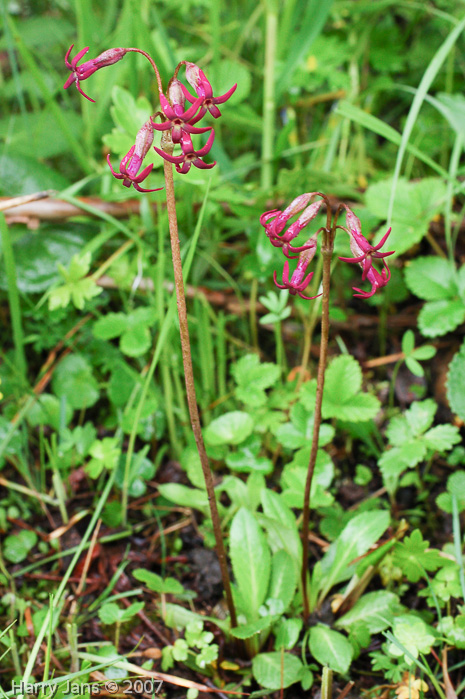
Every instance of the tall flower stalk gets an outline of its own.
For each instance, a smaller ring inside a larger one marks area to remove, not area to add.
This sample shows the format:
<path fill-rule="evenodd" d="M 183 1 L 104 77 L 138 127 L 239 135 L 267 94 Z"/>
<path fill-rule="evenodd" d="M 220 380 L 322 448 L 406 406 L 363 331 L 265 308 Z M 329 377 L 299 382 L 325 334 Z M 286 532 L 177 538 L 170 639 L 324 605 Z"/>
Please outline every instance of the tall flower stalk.
<path fill-rule="evenodd" d="M 78 66 L 79 62 L 88 51 L 88 46 L 71 59 L 72 45 L 65 56 L 65 63 L 71 73 L 64 85 L 65 90 L 74 83 L 79 92 L 89 101 L 94 102 L 81 88 L 81 82 L 100 69 L 118 62 L 129 52 L 141 53 L 149 60 L 156 75 L 161 110 L 142 125 L 135 139 L 135 143 L 121 161 L 118 172 L 114 171 L 108 155 L 108 163 L 114 178 L 121 180 L 124 187 L 133 187 L 140 192 L 150 192 L 159 190 L 142 188 L 140 184 L 151 174 L 153 164 L 140 171 L 145 157 L 152 147 L 155 131 L 162 131 L 161 148 L 153 146 L 154 150 L 164 159 L 164 169 L 167 207 L 182 354 L 189 415 L 203 473 L 223 582 L 232 627 L 237 626 L 237 621 L 214 487 L 213 478 L 203 439 L 195 387 L 178 230 L 173 172 L 173 163 L 179 174 L 187 174 L 192 166 L 202 169 L 211 169 L 216 163 L 207 163 L 202 159 L 211 149 L 214 139 L 214 128 L 194 126 L 209 112 L 214 119 L 220 118 L 221 113 L 217 105 L 226 102 L 236 89 L 236 84 L 223 95 L 214 98 L 212 87 L 204 73 L 198 66 L 183 60 L 176 69 L 165 95 L 158 68 L 148 53 L 136 48 L 113 48 Z M 208 133 L 207 144 L 195 151 L 191 136 Z M 186 79 L 194 91 L 194 96 L 178 79 L 178 72 L 185 65 Z M 130 463 L 127 459 L 123 495 L 123 509 L 127 508 L 127 487 Z M 182 148 L 179 155 L 173 154 L 176 146 Z"/>
<path fill-rule="evenodd" d="M 322 301 L 320 347 L 312 440 L 305 485 L 302 521 L 302 561 L 301 580 L 305 621 L 307 621 L 310 613 L 308 582 L 309 532 L 311 500 L 311 492 L 318 450 L 319 435 L 322 418 L 322 408 L 328 349 L 330 323 L 329 319 L 331 267 L 335 236 L 338 229 L 345 231 L 350 237 L 350 248 L 355 257 L 351 258 L 339 257 L 343 262 L 356 263 L 362 268 L 362 281 L 367 280 L 373 285 L 369 292 L 354 287 L 355 297 L 368 298 L 389 282 L 390 274 L 385 258 L 393 254 L 393 251 L 380 252 L 390 233 L 390 228 L 378 245 L 372 246 L 362 234 L 360 221 L 347 205 L 341 204 L 337 207 L 334 216 L 327 196 L 319 192 L 301 194 L 282 212 L 275 209 L 265 213 L 259 218 L 272 245 L 280 248 L 286 258 L 283 271 L 282 284 L 277 281 L 277 272 L 273 273 L 275 284 L 282 289 L 288 289 L 291 295 L 297 295 L 306 300 L 312 300 L 318 296 L 309 297 L 304 293 L 313 276 L 313 272 L 307 273 L 308 267 L 317 250 L 317 237 L 321 233 L 322 279 Z M 316 218 L 323 203 L 326 208 L 326 225 L 320 228 L 308 239 L 304 245 L 296 246 L 292 244 L 302 230 Z M 346 210 L 346 227 L 338 225 L 338 217 L 342 210 Z M 373 267 L 373 258 L 382 260 L 383 268 L 380 273 Z M 296 268 L 290 277 L 289 259 L 298 259 Z M 283 232 L 289 222 L 297 214 L 301 215 Z M 316 202 L 310 203 L 313 197 L 319 197 Z"/>

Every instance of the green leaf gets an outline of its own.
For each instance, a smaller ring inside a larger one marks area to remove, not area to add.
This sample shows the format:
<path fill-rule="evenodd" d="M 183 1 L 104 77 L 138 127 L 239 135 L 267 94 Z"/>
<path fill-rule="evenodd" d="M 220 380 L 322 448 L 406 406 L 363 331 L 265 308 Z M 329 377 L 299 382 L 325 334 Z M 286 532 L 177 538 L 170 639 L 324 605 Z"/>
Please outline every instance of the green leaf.
<path fill-rule="evenodd" d="M 432 425 L 437 408 L 436 402 L 432 399 L 428 399 L 426 400 L 412 403 L 411 407 L 405 412 L 405 417 L 410 428 L 412 434 L 416 436 L 420 435 Z"/>
<path fill-rule="evenodd" d="M 166 483 L 159 486 L 159 492 L 168 500 L 183 507 L 187 507 L 197 509 L 203 512 L 208 512 L 208 499 L 205 491 L 196 488 L 192 488 L 176 483 Z"/>
<path fill-rule="evenodd" d="M 423 367 L 419 364 L 419 362 L 412 357 L 407 357 L 405 361 L 407 367 L 414 375 L 419 377 L 423 377 L 425 372 L 424 371 Z"/>
<path fill-rule="evenodd" d="M 326 373 L 322 409 L 323 419 L 334 418 L 351 422 L 358 422 L 373 419 L 379 410 L 381 404 L 377 398 L 366 393 L 359 393 L 362 382 L 362 375 L 359 363 L 351 355 L 343 355 L 334 359 L 329 366 Z M 316 388 L 316 383 L 311 381 L 312 386 L 306 389 L 307 392 Z"/>
<path fill-rule="evenodd" d="M 436 348 L 432 345 L 424 345 L 415 349 L 412 353 L 412 357 L 416 359 L 421 361 L 428 360 L 435 356 L 437 352 Z"/>
<path fill-rule="evenodd" d="M 447 482 L 447 492 L 441 494 L 436 498 L 436 502 L 439 507 L 447 513 L 452 514 L 453 512 L 452 495 L 456 497 L 458 511 L 461 512 L 465 509 L 465 471 L 457 471 L 450 475 Z"/>
<path fill-rule="evenodd" d="M 72 256 L 78 253 L 86 243 L 92 230 L 86 231 L 80 226 L 76 226 L 72 231 L 56 227 L 52 229 L 41 225 L 40 232 L 27 233 L 14 242 L 14 249 L 17 277 L 17 285 L 19 290 L 24 293 L 37 293 L 45 291 L 61 278 L 57 267 L 58 263 L 66 264 Z M 6 279 L 4 271 L 4 263 L 3 258 L 0 263 L 0 288 L 6 289 Z"/>
<path fill-rule="evenodd" d="M 269 653 L 260 653 L 253 658 L 252 665 L 252 672 L 255 679 L 261 686 L 271 690 L 277 690 L 282 687 L 285 688 L 299 681 L 303 667 L 302 663 L 298 657 L 288 653 L 273 652 Z"/>
<path fill-rule="evenodd" d="M 3 543 L 3 555 L 5 559 L 14 564 L 19 563 L 27 558 L 28 553 L 34 548 L 38 540 L 37 534 L 35 532 L 28 530 L 22 530 L 17 534 L 11 535 L 6 537 Z"/>
<path fill-rule="evenodd" d="M 413 531 L 411 535 L 395 545 L 392 556 L 393 564 L 398 566 L 406 576 L 409 581 L 416 583 L 425 575 L 425 571 L 434 571 L 443 564 L 443 560 L 440 555 L 437 549 L 428 550 L 429 542 L 424 540 L 419 529 Z"/>
<path fill-rule="evenodd" d="M 59 397 L 65 396 L 68 404 L 75 409 L 84 409 L 93 406 L 97 401 L 99 397 L 98 385 L 92 373 L 92 367 L 84 356 L 77 354 L 72 354 L 64 358 L 57 366 L 54 373 L 52 383 L 55 394 Z"/>
<path fill-rule="evenodd" d="M 58 431 L 60 428 L 60 418 L 61 410 L 60 401 L 54 395 L 48 394 L 42 394 L 31 407 L 27 414 L 27 421 L 32 426 L 47 425 Z M 72 420 L 73 411 L 70 405 L 66 401 L 65 406 L 65 423 L 66 425 Z"/>
<path fill-rule="evenodd" d="M 452 331 L 465 320 L 465 303 L 460 299 L 434 301 L 426 303 L 421 310 L 418 317 L 418 326 L 423 335 L 427 337 L 432 337 L 441 336 Z"/>
<path fill-rule="evenodd" d="M 401 607 L 397 595 L 391 592 L 383 590 L 378 590 L 363 595 L 355 604 L 351 610 L 335 622 L 335 628 L 342 628 L 348 631 L 355 625 L 362 623 L 367 627 L 370 634 L 378 633 L 389 627 L 394 615 L 400 611 Z"/>
<path fill-rule="evenodd" d="M 141 325 L 135 325 L 127 328 L 122 334 L 120 342 L 120 350 L 126 355 L 130 357 L 137 357 L 145 354 L 151 345 L 151 335 L 149 329 Z"/>
<path fill-rule="evenodd" d="M 236 393 L 237 398 L 249 406 L 256 406 L 263 405 L 266 401 L 265 389 L 269 388 L 275 384 L 278 380 L 280 375 L 280 369 L 276 364 L 268 363 L 260 364 L 259 357 L 255 354 L 248 354 L 241 358 L 237 363 L 233 365 L 232 372 L 234 378 L 237 384 Z"/>
<path fill-rule="evenodd" d="M 206 429 L 204 434 L 206 443 L 212 446 L 227 444 L 238 444 L 242 442 L 252 433 L 254 425 L 253 418 L 247 413 L 239 411 L 233 411 L 223 415 L 212 421 Z"/>
<path fill-rule="evenodd" d="M 379 511 L 360 513 L 350 520 L 337 539 L 330 547 L 321 562 L 323 574 L 323 583 L 320 595 L 322 599 L 327 595 L 333 585 L 347 579 L 353 574 L 354 567 L 353 560 L 366 553 L 369 549 L 381 536 L 389 525 L 390 518 L 388 512 Z"/>
<path fill-rule="evenodd" d="M 412 330 L 407 330 L 404 334 L 402 338 L 402 352 L 406 355 L 410 355 L 414 349 L 415 343 L 415 338 L 414 334 Z"/>
<path fill-rule="evenodd" d="M 55 168 L 51 168 L 39 161 L 37 157 L 33 157 L 15 152 L 11 148 L 9 152 L 2 152 L 1 166 L 4 173 L 8 173 L 8 177 L 3 177 L 0 184 L 0 190 L 3 196 L 15 197 L 49 189 L 55 189 L 59 191 L 71 185 L 69 180 L 61 175 Z M 30 134 L 28 132 L 25 142 L 26 147 L 30 150 L 29 142 Z M 68 109 L 68 117 L 73 118 L 73 112 Z M 36 118 L 31 112 L 31 117 Z M 20 117 L 26 117 L 27 113 Z M 13 117 L 9 116 L 8 121 Z M 6 145 L 4 140 L 4 149 Z"/>
<path fill-rule="evenodd" d="M 242 624 L 238 627 L 231 629 L 230 633 L 233 637 L 243 639 L 247 639 L 259 634 L 259 633 L 270 628 L 273 621 L 273 616 L 267 616 L 259 619 L 253 622 L 246 624 Z"/>
<path fill-rule="evenodd" d="M 283 604 L 283 613 L 285 613 L 292 602 L 297 584 L 297 571 L 293 563 L 292 557 L 286 550 L 282 549 L 273 554 L 271 565 L 271 577 L 268 598 L 281 600 Z"/>
<path fill-rule="evenodd" d="M 65 308 L 71 299 L 76 308 L 82 310 L 84 306 L 85 301 L 101 293 L 103 289 L 97 286 L 95 281 L 92 278 L 84 276 L 89 272 L 91 261 L 91 254 L 88 252 L 82 256 L 78 255 L 74 255 L 68 269 L 64 268 L 60 263 L 58 266 L 59 271 L 66 283 L 51 290 L 49 297 L 49 308 L 52 310 L 61 307 Z"/>
<path fill-rule="evenodd" d="M 418 617 L 411 614 L 405 614 L 394 619 L 393 630 L 393 635 L 399 645 L 392 642 L 388 645 L 388 652 L 396 657 L 402 657 L 408 666 L 413 664 L 413 660 L 405 651 L 417 659 L 420 653 L 426 654 L 430 652 L 431 648 L 435 641 L 435 637 L 429 632 L 433 630 L 428 626 Z"/>
<path fill-rule="evenodd" d="M 282 617 L 278 625 L 278 626 L 274 628 L 275 636 L 275 650 L 279 650 L 282 648 L 289 650 L 293 648 L 297 642 L 303 623 L 301 619 L 295 618 L 286 619 Z"/>
<path fill-rule="evenodd" d="M 436 451 L 441 451 L 450 450 L 456 444 L 461 443 L 461 438 L 459 430 L 455 425 L 437 425 L 424 434 L 424 439 L 427 447 Z"/>
<path fill-rule="evenodd" d="M 310 629 L 309 646 L 312 656 L 321 664 L 329 667 L 336 672 L 343 674 L 347 673 L 353 656 L 353 650 L 351 645 L 347 638 L 338 632 L 332 630 L 326 626 L 319 624 Z"/>
<path fill-rule="evenodd" d="M 446 188 L 442 179 L 436 178 L 424 178 L 417 182 L 409 182 L 399 177 L 396 193 L 396 207 L 391 221 L 392 231 L 389 240 L 389 249 L 395 251 L 395 257 L 405 252 L 418 242 L 427 234 L 430 222 L 436 213 L 441 210 L 446 192 Z M 383 220 L 388 218 L 389 203 L 392 186 L 392 180 L 390 178 L 376 183 L 369 186 L 365 195 L 366 203 L 369 210 Z M 375 237 L 375 243 L 379 241 L 384 232 L 381 230 Z"/>
<path fill-rule="evenodd" d="M 133 571 L 133 576 L 138 580 L 145 583 L 150 590 L 161 594 L 171 594 L 178 595 L 184 593 L 184 588 L 180 582 L 174 578 L 166 578 L 164 579 L 160 576 L 152 572 L 145 569 L 140 568 Z"/>
<path fill-rule="evenodd" d="M 405 270 L 405 280 L 408 287 L 416 296 L 427 301 L 447 300 L 453 297 L 457 294 L 457 286 L 455 282 L 455 266 L 448 260 L 435 256 L 418 257 L 409 263 Z"/>
<path fill-rule="evenodd" d="M 465 392 L 464 388 L 465 384 L 465 342 L 463 342 L 459 350 L 454 356 L 449 366 L 449 370 L 447 380 L 447 395 L 451 409 L 455 413 L 463 420 L 465 420 Z"/>
<path fill-rule="evenodd" d="M 128 319 L 126 315 L 122 313 L 109 313 L 97 320 L 93 327 L 93 333 L 95 337 L 104 340 L 109 340 L 118 337 L 127 329 Z"/>
<path fill-rule="evenodd" d="M 269 584 L 271 564 L 271 554 L 265 536 L 253 514 L 241 507 L 233 519 L 230 532 L 230 555 L 235 578 L 241 600 L 242 607 L 248 622 L 255 621 L 258 617 L 258 610 L 266 598 Z"/>

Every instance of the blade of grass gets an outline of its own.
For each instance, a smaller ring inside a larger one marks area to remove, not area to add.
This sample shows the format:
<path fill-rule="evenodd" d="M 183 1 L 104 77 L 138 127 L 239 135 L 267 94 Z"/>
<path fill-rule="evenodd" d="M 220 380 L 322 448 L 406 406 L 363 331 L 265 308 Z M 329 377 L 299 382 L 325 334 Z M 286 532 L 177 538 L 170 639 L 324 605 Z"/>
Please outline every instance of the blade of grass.
<path fill-rule="evenodd" d="M 403 160 L 412 131 L 424 100 L 432 83 L 447 57 L 449 52 L 455 43 L 465 27 L 465 16 L 460 22 L 450 33 L 433 57 L 428 66 L 421 80 L 409 111 L 403 132 L 401 142 L 397 156 L 395 168 L 392 183 L 387 217 L 389 226 L 391 222 L 394 207 L 396 192 L 402 166 Z"/>
<path fill-rule="evenodd" d="M 453 511 L 452 515 L 453 521 L 453 530 L 455 555 L 458 566 L 459 564 L 460 571 L 459 575 L 463 599 L 465 602 L 465 576 L 462 551 L 462 545 L 459 514 L 456 494 L 452 492 L 452 503 Z"/>
<path fill-rule="evenodd" d="M 261 186 L 265 191 L 270 189 L 273 184 L 273 162 L 276 112 L 275 91 L 275 71 L 277 47 L 278 5 L 276 0 L 265 0 L 265 22 L 266 26 L 265 37 L 265 60 L 263 72 L 264 76 L 263 107 L 263 120 L 262 141 Z"/>
<path fill-rule="evenodd" d="M 402 139 L 402 135 L 392 127 L 387 124 L 380 119 L 351 104 L 343 99 L 336 109 L 336 113 L 357 123 L 363 127 L 384 138 L 394 144 L 400 146 Z M 449 173 L 428 156 L 424 154 L 421 150 L 409 143 L 407 145 L 407 151 L 423 162 L 443 177 L 447 178 Z"/>
<path fill-rule="evenodd" d="M 9 230 L 3 213 L 0 213 L 0 229 L 7 284 L 7 288 L 11 319 L 13 339 L 15 350 L 15 357 L 16 369 L 23 384 L 26 382 L 26 375 L 27 367 L 24 349 L 24 339 L 22 325 L 21 307 L 17 284 L 16 268 L 12 243 Z"/>

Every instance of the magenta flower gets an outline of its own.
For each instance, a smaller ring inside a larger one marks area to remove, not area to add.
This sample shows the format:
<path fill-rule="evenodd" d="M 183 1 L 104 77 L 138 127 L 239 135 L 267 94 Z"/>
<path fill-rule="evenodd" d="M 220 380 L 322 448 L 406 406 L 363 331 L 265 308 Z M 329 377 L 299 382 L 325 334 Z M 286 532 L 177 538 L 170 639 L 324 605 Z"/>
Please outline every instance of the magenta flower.
<path fill-rule="evenodd" d="M 176 156 L 169 154 L 154 146 L 154 150 L 162 157 L 175 165 L 177 172 L 184 174 L 190 171 L 191 164 L 200 169 L 210 169 L 214 167 L 216 161 L 211 164 L 206 164 L 201 158 L 209 152 L 213 143 L 215 135 L 212 128 L 211 133 L 206 144 L 199 150 L 195 152 L 190 135 L 184 131 L 182 132 L 181 141 L 182 155 Z"/>
<path fill-rule="evenodd" d="M 366 277 L 372 285 L 371 292 L 366 292 L 353 286 L 353 290 L 359 292 L 353 296 L 366 299 L 372 296 L 381 288 L 387 285 L 387 284 L 390 279 L 390 272 L 389 268 L 386 264 L 381 273 L 371 266 L 367 272 Z"/>
<path fill-rule="evenodd" d="M 291 295 L 297 295 L 306 300 L 312 300 L 318 297 L 319 295 L 312 297 L 305 296 L 302 292 L 306 289 L 312 278 L 314 273 L 312 271 L 306 276 L 306 271 L 315 254 L 317 246 L 317 236 L 315 233 L 307 242 L 304 250 L 299 256 L 299 260 L 295 270 L 289 280 L 289 261 L 285 260 L 282 278 L 282 284 L 277 283 L 277 274 L 275 270 L 273 277 L 276 286 L 281 289 L 288 289 Z"/>
<path fill-rule="evenodd" d="M 104 52 L 97 57 L 86 62 L 78 66 L 77 64 L 89 50 L 89 46 L 78 52 L 76 56 L 70 62 L 69 58 L 74 45 L 71 45 L 65 56 L 65 64 L 71 72 L 63 87 L 67 90 L 74 82 L 78 90 L 85 98 L 94 103 L 96 102 L 82 91 L 80 85 L 80 81 L 85 80 L 102 67 L 112 65 L 122 59 L 127 52 L 127 48 L 112 48 Z"/>
<path fill-rule="evenodd" d="M 232 86 L 224 95 L 217 97 L 213 97 L 213 91 L 210 83 L 201 69 L 196 65 L 186 61 L 186 78 L 189 83 L 194 89 L 198 96 L 194 97 L 181 83 L 181 88 L 187 100 L 192 104 L 196 102 L 198 98 L 202 97 L 201 108 L 199 119 L 204 115 L 207 109 L 214 118 L 220 117 L 221 113 L 216 105 L 224 103 L 230 98 L 237 88 L 237 83 Z"/>
<path fill-rule="evenodd" d="M 160 124 L 152 122 L 154 128 L 158 131 L 164 131 L 172 129 L 171 136 L 173 143 L 180 143 L 182 138 L 183 131 L 192 134 L 199 134 L 207 132 L 212 127 L 205 127 L 199 128 L 192 125 L 201 118 L 196 113 L 203 103 L 203 98 L 201 97 L 194 101 L 190 108 L 185 111 L 185 98 L 181 88 L 181 83 L 177 79 L 173 79 L 170 84 L 168 91 L 169 101 L 162 92 L 159 95 L 161 106 L 164 114 L 168 120 Z"/>
<path fill-rule="evenodd" d="M 350 238 L 350 247 L 354 256 L 353 258 L 339 257 L 340 260 L 350 263 L 358 263 L 361 267 L 363 271 L 362 276 L 362 280 L 368 279 L 372 284 L 372 288 L 371 292 L 364 292 L 359 289 L 354 287 L 353 289 L 361 293 L 354 295 L 363 298 L 367 298 L 373 295 L 380 288 L 386 285 L 390 278 L 390 271 L 385 259 L 396 251 L 379 252 L 385 243 L 391 231 L 391 227 L 376 246 L 371 245 L 361 232 L 361 226 L 360 221 L 356 215 L 346 206 L 346 221 Z M 384 267 L 380 274 L 373 266 L 373 258 L 382 260 Z"/>
<path fill-rule="evenodd" d="M 141 128 L 137 134 L 135 144 L 123 158 L 120 164 L 120 175 L 113 170 L 108 154 L 107 160 L 113 175 L 116 179 L 124 180 L 122 185 L 129 188 L 132 184 L 136 190 L 142 192 L 147 192 L 160 191 L 163 187 L 155 189 L 144 189 L 139 186 L 142 181 L 149 175 L 153 168 L 153 164 L 148 165 L 139 175 L 139 169 L 153 142 L 153 128 L 150 118 Z"/>
<path fill-rule="evenodd" d="M 307 205 L 311 197 L 318 193 L 308 193 L 298 196 L 282 213 L 278 210 L 274 210 L 266 212 L 260 217 L 260 222 L 265 228 L 266 233 L 274 247 L 282 247 L 285 257 L 296 257 L 288 253 L 299 253 L 308 249 L 308 244 L 294 248 L 290 243 L 317 215 L 322 204 L 323 200 L 316 201 L 309 206 Z M 281 231 L 285 228 L 287 221 L 303 209 L 305 209 L 296 221 L 290 225 L 286 232 L 280 236 Z M 269 220 L 274 217 L 274 219 L 270 224 Z"/>

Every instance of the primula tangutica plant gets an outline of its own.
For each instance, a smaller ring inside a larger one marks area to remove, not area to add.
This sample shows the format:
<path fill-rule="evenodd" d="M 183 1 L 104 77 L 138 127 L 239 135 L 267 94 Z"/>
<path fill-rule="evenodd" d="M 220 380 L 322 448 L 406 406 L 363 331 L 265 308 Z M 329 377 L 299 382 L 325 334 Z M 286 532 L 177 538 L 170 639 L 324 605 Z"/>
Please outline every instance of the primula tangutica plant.
<path fill-rule="evenodd" d="M 272 245 L 281 248 L 286 258 L 282 276 L 282 284 L 278 283 L 276 271 L 274 275 L 275 284 L 281 289 L 288 289 L 291 295 L 297 295 L 306 300 L 318 298 L 307 296 L 303 293 L 313 277 L 313 272 L 307 273 L 307 269 L 317 250 L 317 236 L 322 233 L 321 253 L 323 257 L 321 334 L 315 410 L 311 450 L 305 486 L 302 529 L 303 556 L 302 561 L 302 583 L 305 620 L 310 614 L 307 582 L 309 524 L 310 510 L 310 493 L 315 468 L 318 446 L 329 334 L 329 301 L 331 266 L 336 229 L 344 230 L 350 237 L 350 247 L 354 257 L 350 258 L 340 257 L 342 261 L 359 264 L 362 269 L 362 281 L 369 280 L 372 289 L 368 292 L 354 287 L 355 296 L 361 298 L 369 298 L 388 283 L 391 275 L 385 258 L 392 255 L 394 251 L 380 252 L 390 233 L 390 228 L 376 246 L 371 245 L 362 234 L 360 221 L 347 205 L 341 203 L 333 214 L 329 200 L 324 194 L 317 192 L 300 194 L 283 212 L 275 209 L 264 213 L 259 219 Z M 326 208 L 326 225 L 318 229 L 303 245 L 295 246 L 291 244 L 299 234 L 317 215 L 323 203 Z M 346 227 L 337 224 L 338 216 L 344 209 L 346 213 Z M 297 266 L 290 277 L 289 259 L 297 259 Z M 373 265 L 373 259 L 381 259 L 383 266 L 380 273 Z M 299 212 L 300 216 L 283 232 L 290 220 Z M 312 197 L 321 197 L 316 202 L 310 203 Z"/>
<path fill-rule="evenodd" d="M 214 140 L 214 128 L 194 126 L 205 116 L 207 110 L 215 120 L 222 115 L 217 105 L 226 102 L 236 89 L 235 84 L 222 96 L 214 97 L 211 85 L 204 73 L 198 66 L 183 60 L 177 67 L 165 93 L 157 66 L 147 53 L 137 48 L 111 48 L 95 58 L 78 65 L 90 47 L 82 49 L 70 60 L 73 44 L 65 55 L 65 63 L 71 73 L 64 85 L 64 89 L 69 88 L 74 82 L 79 92 L 91 102 L 95 101 L 83 92 L 80 83 L 101 68 L 115 64 L 130 52 L 140 53 L 148 59 L 156 75 L 161 111 L 156 111 L 152 117 L 142 125 L 135 139 L 135 143 L 121 161 L 118 174 L 113 169 L 108 155 L 108 163 L 112 173 L 126 187 L 133 185 L 136 190 L 142 192 L 159 191 L 154 189 L 144 189 L 140 185 L 150 174 L 153 164 L 140 171 L 145 157 L 153 145 L 154 131 L 162 131 L 161 148 L 153 148 L 164 160 L 167 207 L 182 351 L 188 406 L 191 423 L 202 467 L 206 487 L 225 593 L 231 618 L 231 626 L 235 627 L 237 622 L 215 494 L 213 480 L 203 439 L 195 390 L 179 241 L 172 164 L 180 174 L 187 174 L 192 165 L 200 169 L 211 169 L 216 163 L 207 164 L 202 159 L 210 150 Z M 210 132 L 206 144 L 196 152 L 191 136 Z M 178 79 L 178 72 L 184 65 L 187 80 L 195 92 L 194 96 Z M 173 155 L 175 145 L 180 145 L 181 154 Z M 186 101 L 191 105 L 186 109 Z"/>

